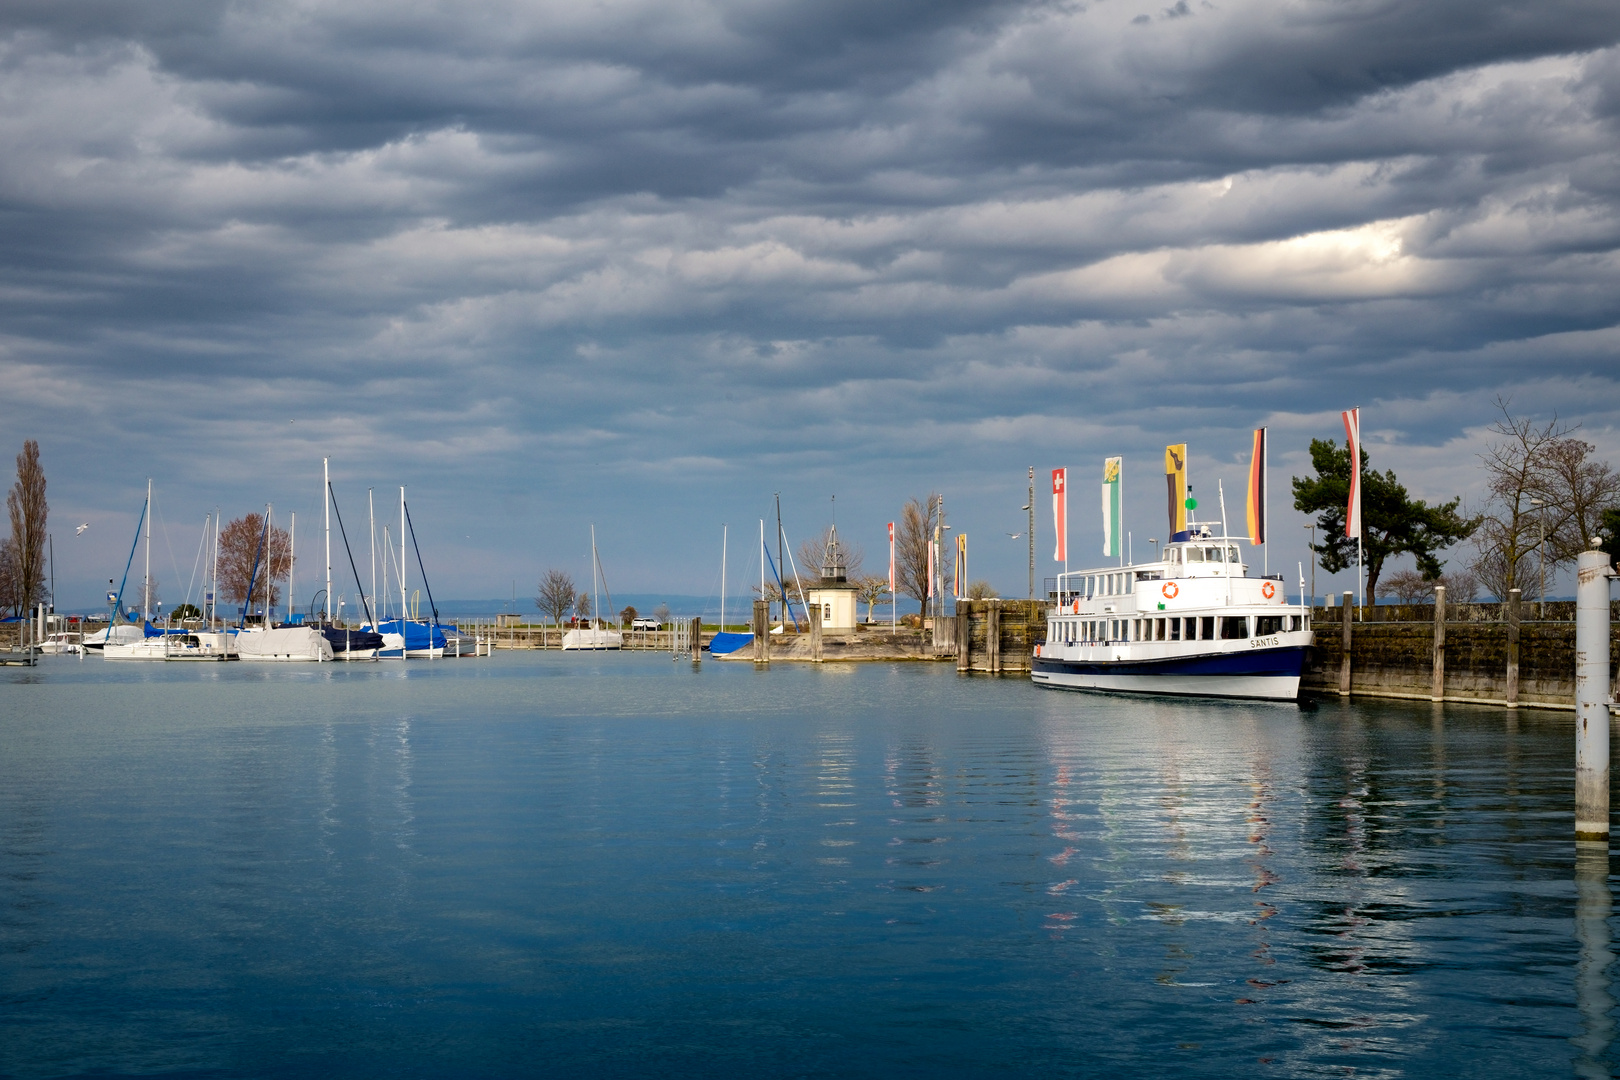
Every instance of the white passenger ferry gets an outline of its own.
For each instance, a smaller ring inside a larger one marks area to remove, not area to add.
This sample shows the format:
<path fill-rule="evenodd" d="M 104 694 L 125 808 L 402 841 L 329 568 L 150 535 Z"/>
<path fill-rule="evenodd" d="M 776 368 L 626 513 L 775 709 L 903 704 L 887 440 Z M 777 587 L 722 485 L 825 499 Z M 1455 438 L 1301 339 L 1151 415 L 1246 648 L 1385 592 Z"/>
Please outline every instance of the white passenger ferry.
<path fill-rule="evenodd" d="M 1047 641 L 1036 646 L 1031 675 L 1037 685 L 1070 689 L 1285 700 L 1296 699 L 1307 648 L 1312 644 L 1309 607 L 1287 603 L 1282 575 L 1250 578 L 1235 540 L 1212 537 L 1207 526 L 1174 534 L 1157 562 L 1084 570 L 1059 576 L 1055 605 L 1048 612 Z"/>

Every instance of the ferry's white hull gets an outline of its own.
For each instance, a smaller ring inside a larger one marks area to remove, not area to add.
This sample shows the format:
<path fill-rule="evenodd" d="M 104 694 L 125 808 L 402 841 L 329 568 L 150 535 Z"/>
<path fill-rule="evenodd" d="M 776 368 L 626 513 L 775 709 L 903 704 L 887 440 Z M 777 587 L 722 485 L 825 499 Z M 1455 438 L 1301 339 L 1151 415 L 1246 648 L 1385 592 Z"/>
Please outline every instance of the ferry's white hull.
<path fill-rule="evenodd" d="M 1300 680 L 1299 676 L 1214 676 L 1136 675 L 1098 673 L 1067 673 L 1056 671 L 1033 673 L 1033 683 L 1051 688 L 1105 692 L 1183 696 L 1220 697 L 1288 701 L 1297 699 Z"/>

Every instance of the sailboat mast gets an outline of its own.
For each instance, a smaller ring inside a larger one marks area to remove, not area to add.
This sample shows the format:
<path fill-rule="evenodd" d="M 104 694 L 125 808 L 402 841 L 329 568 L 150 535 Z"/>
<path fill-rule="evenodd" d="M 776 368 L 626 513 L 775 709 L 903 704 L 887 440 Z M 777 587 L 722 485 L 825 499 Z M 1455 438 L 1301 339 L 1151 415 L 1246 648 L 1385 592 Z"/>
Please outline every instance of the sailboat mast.
<path fill-rule="evenodd" d="M 219 508 L 216 507 L 214 517 L 214 537 L 212 567 L 212 581 L 213 589 L 211 595 L 209 618 L 209 626 L 210 630 L 214 629 L 217 615 L 217 607 L 219 595 L 219 584 L 218 580 L 220 519 Z"/>
<path fill-rule="evenodd" d="M 720 632 L 724 633 L 725 627 L 724 611 L 726 587 L 726 559 L 728 527 L 723 523 L 722 571 L 722 583 L 720 601 Z"/>
<path fill-rule="evenodd" d="M 332 601 L 332 587 L 330 529 L 330 491 L 328 459 L 323 457 L 323 510 L 325 541 L 326 599 L 325 604 L 327 615 L 326 621 L 331 623 Z"/>
<path fill-rule="evenodd" d="M 147 510 L 145 524 L 145 565 L 143 583 L 143 623 L 148 623 L 150 619 L 150 604 L 151 590 L 150 567 L 150 535 L 152 488 L 152 481 L 149 477 L 148 487 Z"/>
<path fill-rule="evenodd" d="M 368 514 L 370 521 L 370 548 L 372 597 L 378 596 L 376 585 L 376 528 L 373 496 L 372 489 L 368 488 Z M 380 612 L 376 614 L 379 624 L 382 617 Z M 372 628 L 375 632 L 377 628 L 375 624 Z"/>
<path fill-rule="evenodd" d="M 401 539 L 399 567 L 399 578 L 401 589 L 401 624 L 402 637 L 404 633 L 404 619 L 409 615 L 409 608 L 406 590 L 406 561 L 404 557 L 403 542 L 406 534 L 405 509 L 405 487 L 400 486 Z"/>
<path fill-rule="evenodd" d="M 597 553 L 596 541 L 593 522 L 591 529 L 593 574 L 593 610 L 596 616 L 596 627 L 600 626 L 599 596 L 597 592 L 597 581 L 599 566 L 599 559 Z M 593 646 L 597 643 L 593 635 Z"/>
<path fill-rule="evenodd" d="M 290 623 L 294 607 L 295 598 L 293 568 L 295 563 L 296 541 L 296 512 L 291 512 L 290 516 L 289 539 L 289 558 L 287 588 L 287 599 L 288 619 Z"/>

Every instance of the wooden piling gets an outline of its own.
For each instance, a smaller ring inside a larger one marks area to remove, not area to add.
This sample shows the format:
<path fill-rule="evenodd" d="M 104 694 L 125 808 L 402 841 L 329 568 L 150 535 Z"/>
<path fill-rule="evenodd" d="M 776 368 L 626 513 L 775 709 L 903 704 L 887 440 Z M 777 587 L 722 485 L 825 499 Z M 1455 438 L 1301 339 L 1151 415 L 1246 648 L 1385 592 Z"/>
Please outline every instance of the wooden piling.
<path fill-rule="evenodd" d="M 1431 699 L 1436 702 L 1442 702 L 1444 698 L 1445 673 L 1446 615 L 1446 589 L 1444 585 L 1435 586 L 1434 640 L 1433 645 L 1433 679 Z"/>
<path fill-rule="evenodd" d="M 956 614 L 955 626 L 957 658 L 957 671 L 962 674 L 971 671 L 971 621 L 972 601 L 958 601 L 955 606 Z"/>
<path fill-rule="evenodd" d="M 701 617 L 693 617 L 691 621 L 691 657 L 693 665 L 697 666 L 701 664 Z"/>
<path fill-rule="evenodd" d="M 1519 692 L 1520 644 L 1520 612 L 1521 590 L 1516 588 L 1509 590 L 1506 606 L 1507 662 L 1505 696 L 1505 703 L 1508 708 L 1517 708 Z"/>
<path fill-rule="evenodd" d="M 769 648 L 769 602 L 762 600 L 753 601 L 753 658 L 755 663 L 766 664 L 770 663 Z"/>
<path fill-rule="evenodd" d="M 812 662 L 818 663 L 823 661 L 822 642 L 822 606 L 818 603 L 809 605 L 808 611 L 810 636 L 811 658 Z"/>
<path fill-rule="evenodd" d="M 1353 593 L 1346 590 L 1342 595 L 1341 613 L 1342 627 L 1342 654 L 1339 683 L 1339 695 L 1348 697 L 1351 692 L 1352 624 L 1353 612 L 1352 603 Z"/>
<path fill-rule="evenodd" d="M 987 602 L 986 619 L 986 668 L 993 674 L 999 674 L 1001 670 L 1000 629 L 1000 606 L 998 600 L 990 598 Z"/>

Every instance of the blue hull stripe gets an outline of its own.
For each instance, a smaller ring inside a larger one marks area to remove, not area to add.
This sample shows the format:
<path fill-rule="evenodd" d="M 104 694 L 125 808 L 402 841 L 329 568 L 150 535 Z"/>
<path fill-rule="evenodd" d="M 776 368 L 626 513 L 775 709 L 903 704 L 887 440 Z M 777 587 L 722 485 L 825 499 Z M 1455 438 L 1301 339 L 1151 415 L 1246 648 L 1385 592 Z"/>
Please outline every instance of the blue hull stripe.
<path fill-rule="evenodd" d="M 1096 661 L 1062 660 L 1045 657 L 1032 658 L 1033 672 L 1076 675 L 1193 676 L 1300 677 L 1305 659 L 1305 646 L 1292 646 L 1282 648 L 1236 653 L 1126 661 Z"/>

